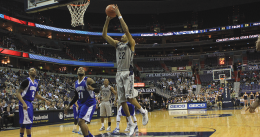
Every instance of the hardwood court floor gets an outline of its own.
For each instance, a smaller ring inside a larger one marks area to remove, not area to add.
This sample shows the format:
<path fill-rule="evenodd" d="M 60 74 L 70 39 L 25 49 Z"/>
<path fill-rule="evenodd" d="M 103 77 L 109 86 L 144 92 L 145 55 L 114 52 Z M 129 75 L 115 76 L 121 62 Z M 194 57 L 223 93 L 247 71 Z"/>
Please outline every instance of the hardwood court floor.
<path fill-rule="evenodd" d="M 213 110 L 209 111 L 203 110 L 176 110 L 172 111 L 164 110 L 158 110 L 153 112 L 149 112 L 149 121 L 148 125 L 144 126 L 142 124 L 142 116 L 139 114 L 137 114 L 137 118 L 138 122 L 139 132 L 138 136 L 167 136 L 190 137 L 244 137 L 260 137 L 260 109 L 256 111 L 256 113 L 252 114 L 245 112 L 245 108 L 244 108 L 240 110 L 230 109 L 232 110 Z M 45 126 L 33 127 L 32 130 L 32 137 L 79 137 L 83 136 L 73 133 L 72 134 L 73 123 L 67 123 L 63 124 L 58 124 Z M 89 126 L 91 133 L 97 137 L 107 136 L 110 134 L 106 131 L 100 132 L 99 129 L 101 126 L 100 119 L 95 119 L 97 120 L 93 120 Z M 0 131 L 0 137 L 15 137 L 19 136 L 19 130 Z M 120 125 L 120 132 L 125 134 L 124 130 L 126 127 L 126 121 L 123 116 Z M 112 119 L 112 132 L 116 125 L 116 120 L 114 116 Z M 105 123 L 107 129 L 107 119 Z"/>

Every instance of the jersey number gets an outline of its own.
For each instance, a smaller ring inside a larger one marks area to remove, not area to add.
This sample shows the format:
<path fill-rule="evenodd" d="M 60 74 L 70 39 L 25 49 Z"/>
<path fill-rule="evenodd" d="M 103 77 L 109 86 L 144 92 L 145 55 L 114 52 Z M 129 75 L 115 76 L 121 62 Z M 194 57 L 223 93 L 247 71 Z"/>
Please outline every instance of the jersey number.
<path fill-rule="evenodd" d="M 35 92 L 33 90 L 32 94 L 32 98 L 34 98 L 34 96 Z"/>
<path fill-rule="evenodd" d="M 79 93 L 78 96 L 79 94 L 79 99 L 83 99 L 83 92 L 79 92 Z"/>
<path fill-rule="evenodd" d="M 119 52 L 119 59 L 125 59 L 125 52 Z"/>
<path fill-rule="evenodd" d="M 107 97 L 107 93 L 103 93 L 103 96 L 106 97 Z"/>

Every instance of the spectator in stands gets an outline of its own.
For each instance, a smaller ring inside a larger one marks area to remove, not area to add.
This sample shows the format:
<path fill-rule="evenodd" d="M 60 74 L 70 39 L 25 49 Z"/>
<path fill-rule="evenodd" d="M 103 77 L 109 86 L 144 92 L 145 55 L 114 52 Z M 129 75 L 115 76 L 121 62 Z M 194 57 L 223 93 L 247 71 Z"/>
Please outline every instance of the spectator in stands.
<path fill-rule="evenodd" d="M 150 99 L 150 103 L 151 111 L 155 110 L 154 109 L 154 105 L 155 97 L 154 98 L 153 93 L 151 93 Z"/>
<path fill-rule="evenodd" d="M 0 132 L 3 128 L 3 122 L 4 124 L 3 120 L 4 122 L 3 118 L 4 112 L 3 107 L 1 101 L 0 102 Z"/>
<path fill-rule="evenodd" d="M 8 106 L 4 108 L 4 119 L 5 127 L 7 128 L 9 123 L 12 122 L 13 122 L 13 116 L 14 116 L 11 105 L 9 103 Z"/>
<path fill-rule="evenodd" d="M 222 103 L 223 97 L 221 92 L 220 92 L 218 93 L 217 94 L 216 100 L 217 104 L 217 107 L 219 107 L 219 109 L 222 109 Z"/>
<path fill-rule="evenodd" d="M 240 101 L 237 96 L 235 99 L 235 108 L 238 109 L 240 108 Z"/>

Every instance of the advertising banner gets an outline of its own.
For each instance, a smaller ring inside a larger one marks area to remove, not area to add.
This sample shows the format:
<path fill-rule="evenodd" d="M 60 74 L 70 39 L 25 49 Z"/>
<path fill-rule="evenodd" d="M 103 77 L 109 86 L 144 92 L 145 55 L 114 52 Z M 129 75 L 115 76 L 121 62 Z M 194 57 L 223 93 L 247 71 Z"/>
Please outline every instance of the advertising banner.
<path fill-rule="evenodd" d="M 168 107 L 169 110 L 178 110 L 187 109 L 187 103 L 182 103 L 184 104 L 170 104 Z"/>
<path fill-rule="evenodd" d="M 33 125 L 36 126 L 34 125 L 46 124 L 50 124 L 60 122 L 58 123 L 66 122 L 70 122 L 74 121 L 74 115 L 73 110 L 69 110 L 68 113 L 69 114 L 64 114 L 64 110 L 51 110 L 47 111 L 34 111 L 33 120 Z M 19 112 L 15 112 L 14 121 L 14 125 L 15 127 L 19 127 L 20 126 L 19 121 Z M 100 118 L 100 110 L 98 109 L 96 109 L 93 114 L 92 119 L 96 119 Z M 112 108 L 113 116 L 116 116 L 117 114 L 117 108 L 115 107 Z"/>
<path fill-rule="evenodd" d="M 188 109 L 206 109 L 207 107 L 207 103 L 205 102 L 206 103 L 203 102 L 201 103 L 188 103 Z"/>

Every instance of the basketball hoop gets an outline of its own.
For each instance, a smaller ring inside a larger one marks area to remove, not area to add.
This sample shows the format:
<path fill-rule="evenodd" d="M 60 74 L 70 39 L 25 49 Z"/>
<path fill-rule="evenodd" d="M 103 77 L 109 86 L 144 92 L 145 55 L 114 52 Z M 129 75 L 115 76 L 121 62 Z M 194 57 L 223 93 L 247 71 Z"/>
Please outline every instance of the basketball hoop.
<path fill-rule="evenodd" d="M 219 77 L 220 81 L 220 83 L 225 83 L 225 76 L 223 75 Z"/>
<path fill-rule="evenodd" d="M 67 6 L 70 12 L 71 16 L 71 24 L 73 27 L 80 26 L 84 26 L 84 16 L 85 12 L 88 7 L 89 3 L 90 5 L 90 0 L 84 0 L 80 1 L 76 1 L 68 5 Z"/>

